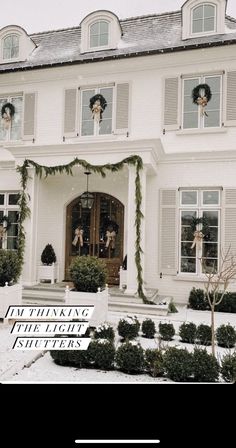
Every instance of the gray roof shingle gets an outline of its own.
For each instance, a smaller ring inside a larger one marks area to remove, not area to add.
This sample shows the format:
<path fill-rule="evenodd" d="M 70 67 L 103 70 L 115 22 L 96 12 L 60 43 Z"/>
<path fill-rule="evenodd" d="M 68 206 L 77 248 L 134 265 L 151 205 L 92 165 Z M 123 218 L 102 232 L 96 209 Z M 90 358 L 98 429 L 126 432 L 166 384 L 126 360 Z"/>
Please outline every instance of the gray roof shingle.
<path fill-rule="evenodd" d="M 195 48 L 232 44 L 236 44 L 236 20 L 226 15 L 226 25 L 227 33 L 182 40 L 181 25 L 181 11 L 178 11 L 156 15 L 150 15 L 125 19 L 120 21 L 123 35 L 117 49 L 85 53 L 80 54 L 81 27 L 77 27 L 34 34 L 30 36 L 37 46 L 26 61 L 0 64 L 0 73 L 7 72 L 32 69 L 69 64 L 77 64 L 107 60 L 115 58 L 130 57 L 159 53 L 178 51 L 182 51 Z"/>

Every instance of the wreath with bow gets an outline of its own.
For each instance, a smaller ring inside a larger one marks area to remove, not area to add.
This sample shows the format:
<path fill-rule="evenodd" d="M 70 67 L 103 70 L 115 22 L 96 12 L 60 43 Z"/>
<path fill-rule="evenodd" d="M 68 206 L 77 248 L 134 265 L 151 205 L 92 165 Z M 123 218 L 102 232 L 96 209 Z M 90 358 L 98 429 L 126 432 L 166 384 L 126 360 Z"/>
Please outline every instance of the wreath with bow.
<path fill-rule="evenodd" d="M 205 240 L 209 240 L 210 236 L 210 229 L 207 218 L 204 217 L 198 218 L 193 217 L 192 220 L 191 225 L 191 229 L 193 233 L 194 237 L 193 243 L 191 247 L 192 250 L 195 246 L 197 246 L 205 237 Z M 197 228 L 200 223 L 202 227 L 201 230 L 198 230 Z"/>
<path fill-rule="evenodd" d="M 0 226 L 2 226 L 3 227 L 5 231 L 9 230 L 9 229 L 11 226 L 11 222 L 8 216 L 4 215 L 0 220 Z"/>
<path fill-rule="evenodd" d="M 205 115 L 208 116 L 205 110 L 205 108 L 210 100 L 211 100 L 212 96 L 211 90 L 209 85 L 207 84 L 200 84 L 194 88 L 192 92 L 192 95 L 193 103 L 199 105 L 201 109 L 201 113 L 203 117 Z"/>
<path fill-rule="evenodd" d="M 1 116 L 4 122 L 5 128 L 8 128 L 12 119 L 14 116 L 15 112 L 15 108 L 13 104 L 8 102 L 3 105 L 1 109 Z"/>
<path fill-rule="evenodd" d="M 101 122 L 102 120 L 102 114 L 107 106 L 107 102 L 105 98 L 101 94 L 97 94 L 90 98 L 90 104 L 89 106 L 92 112 L 93 120 L 94 118 L 97 122 Z"/>

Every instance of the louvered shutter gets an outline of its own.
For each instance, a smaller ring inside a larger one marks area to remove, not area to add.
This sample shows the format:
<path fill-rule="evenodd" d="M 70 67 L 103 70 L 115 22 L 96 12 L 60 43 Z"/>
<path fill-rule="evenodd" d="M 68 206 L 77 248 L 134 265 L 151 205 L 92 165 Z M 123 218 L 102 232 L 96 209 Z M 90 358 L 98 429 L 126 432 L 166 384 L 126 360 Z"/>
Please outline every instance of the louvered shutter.
<path fill-rule="evenodd" d="M 166 78 L 164 84 L 164 113 L 163 128 L 163 132 L 170 130 L 175 130 L 179 129 L 179 77 L 173 78 Z"/>
<path fill-rule="evenodd" d="M 120 83 L 122 84 L 117 84 L 116 89 L 116 118 L 115 133 L 121 134 L 126 133 L 127 133 L 129 124 L 129 108 L 130 92 L 130 88 L 129 83 Z"/>
<path fill-rule="evenodd" d="M 76 88 L 65 89 L 64 104 L 64 137 L 73 137 L 77 136 L 78 125 L 77 121 L 78 89 Z"/>
<path fill-rule="evenodd" d="M 177 234 L 177 190 L 167 189 L 169 190 L 161 190 L 160 193 L 160 260 L 160 273 L 164 274 L 175 275 L 177 274 L 177 249 L 178 245 Z"/>
<path fill-rule="evenodd" d="M 230 247 L 230 251 L 236 256 L 236 189 L 232 188 L 233 189 L 226 189 L 224 192 L 224 204 L 225 208 L 223 216 L 224 222 L 224 251 L 227 251 Z"/>
<path fill-rule="evenodd" d="M 35 137 L 35 129 L 36 107 L 36 94 L 37 93 L 34 92 L 30 93 L 25 93 L 24 96 L 24 105 L 23 126 L 23 139 L 26 140 L 33 140 Z"/>
<path fill-rule="evenodd" d="M 225 126 L 236 126 L 236 71 L 231 71 L 226 74 L 226 96 L 225 115 Z"/>

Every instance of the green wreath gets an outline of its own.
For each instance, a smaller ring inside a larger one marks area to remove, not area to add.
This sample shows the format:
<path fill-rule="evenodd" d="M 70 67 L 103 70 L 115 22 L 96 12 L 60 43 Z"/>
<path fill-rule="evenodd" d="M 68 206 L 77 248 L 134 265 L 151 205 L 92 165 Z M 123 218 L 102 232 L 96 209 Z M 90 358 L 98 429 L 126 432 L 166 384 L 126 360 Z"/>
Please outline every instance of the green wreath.
<path fill-rule="evenodd" d="M 6 230 L 7 232 L 11 226 L 11 222 L 8 216 L 4 215 L 1 219 L 0 221 L 0 225 L 3 226 L 4 221 L 5 222 L 7 223 L 6 227 L 4 227 Z"/>
<path fill-rule="evenodd" d="M 8 102 L 4 104 L 3 105 L 1 109 L 1 116 L 3 119 L 6 118 L 7 114 L 7 109 L 9 109 L 9 113 L 11 118 L 13 118 L 15 113 L 15 106 L 11 103 Z"/>
<path fill-rule="evenodd" d="M 205 239 L 209 240 L 210 236 L 210 229 L 208 221 L 206 217 L 197 218 L 193 217 L 192 216 L 191 229 L 193 233 L 197 230 L 197 227 L 200 223 L 202 226 L 201 232 L 203 233 Z"/>

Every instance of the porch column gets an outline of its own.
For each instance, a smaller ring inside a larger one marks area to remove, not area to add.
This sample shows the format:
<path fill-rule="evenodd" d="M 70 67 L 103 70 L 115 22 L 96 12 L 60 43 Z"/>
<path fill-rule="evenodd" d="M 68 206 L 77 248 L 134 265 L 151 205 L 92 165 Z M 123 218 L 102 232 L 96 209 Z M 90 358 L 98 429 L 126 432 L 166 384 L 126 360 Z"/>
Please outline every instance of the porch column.
<path fill-rule="evenodd" d="M 137 279 L 137 271 L 135 261 L 135 253 L 136 231 L 135 225 L 136 213 L 135 192 L 135 188 L 136 168 L 130 165 L 129 169 L 128 192 L 127 219 L 127 287 L 125 291 L 125 294 L 131 295 L 136 293 L 138 288 Z M 146 171 L 144 168 L 140 173 L 143 200 L 142 201 L 142 211 L 144 215 L 144 213 L 146 202 Z M 145 223 L 143 219 L 141 229 L 141 246 L 144 252 L 145 248 L 144 246 L 145 242 Z M 144 268 L 144 258 L 142 255 L 142 264 Z"/>

